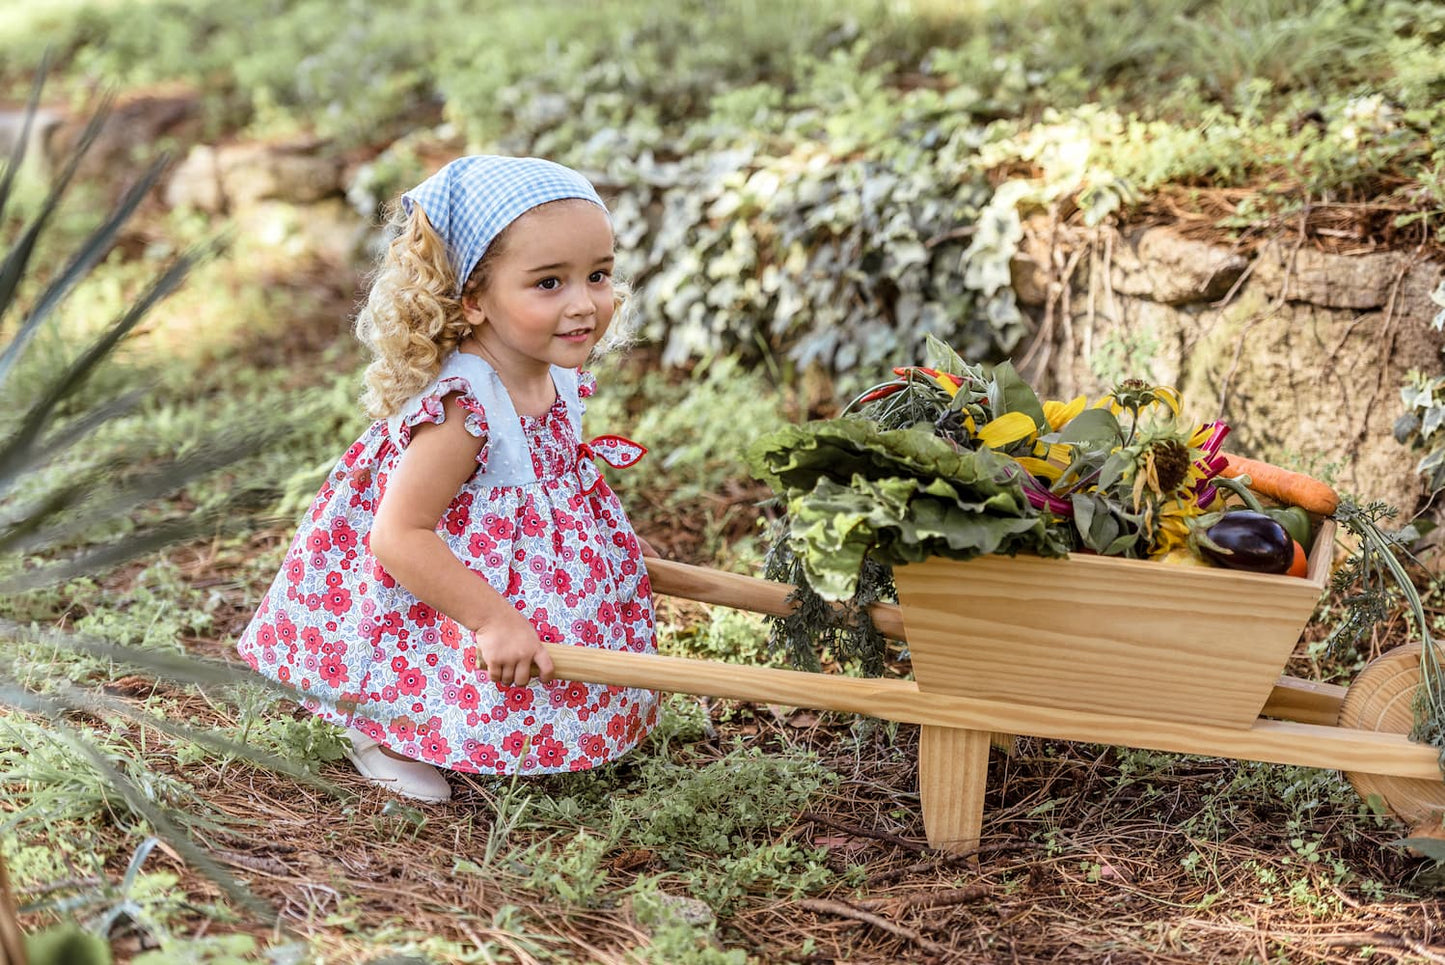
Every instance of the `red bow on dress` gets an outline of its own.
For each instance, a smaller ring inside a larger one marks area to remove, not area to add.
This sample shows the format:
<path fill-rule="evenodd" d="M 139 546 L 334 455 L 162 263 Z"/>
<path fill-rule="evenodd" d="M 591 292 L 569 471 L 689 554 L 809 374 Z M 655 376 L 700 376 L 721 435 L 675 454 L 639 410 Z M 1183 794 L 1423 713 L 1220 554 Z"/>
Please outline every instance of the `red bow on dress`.
<path fill-rule="evenodd" d="M 602 480 L 602 475 L 593 460 L 600 459 L 614 468 L 627 468 L 639 461 L 648 450 L 639 444 L 623 437 L 611 434 L 598 436 L 578 446 L 577 471 L 583 485 L 582 493 L 591 493 Z"/>

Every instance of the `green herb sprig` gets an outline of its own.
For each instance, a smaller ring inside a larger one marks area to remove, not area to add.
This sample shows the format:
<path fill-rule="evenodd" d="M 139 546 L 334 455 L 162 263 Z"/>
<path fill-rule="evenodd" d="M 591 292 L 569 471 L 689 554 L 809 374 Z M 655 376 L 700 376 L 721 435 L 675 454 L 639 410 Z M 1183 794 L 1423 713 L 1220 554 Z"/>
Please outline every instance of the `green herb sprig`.
<path fill-rule="evenodd" d="M 1332 654 L 1356 644 L 1375 626 L 1389 617 L 1402 598 L 1421 640 L 1420 679 L 1413 705 L 1415 720 L 1411 738 L 1439 748 L 1441 765 L 1445 770 L 1445 677 L 1442 673 L 1438 648 L 1419 592 L 1405 564 L 1420 564 L 1407 545 L 1415 535 L 1410 527 L 1392 533 L 1381 526 L 1381 520 L 1395 518 L 1398 510 L 1379 500 L 1362 506 L 1343 498 L 1333 518 L 1360 542 L 1358 550 L 1335 574 L 1331 583 L 1346 608 L 1345 617 L 1325 641 Z"/>

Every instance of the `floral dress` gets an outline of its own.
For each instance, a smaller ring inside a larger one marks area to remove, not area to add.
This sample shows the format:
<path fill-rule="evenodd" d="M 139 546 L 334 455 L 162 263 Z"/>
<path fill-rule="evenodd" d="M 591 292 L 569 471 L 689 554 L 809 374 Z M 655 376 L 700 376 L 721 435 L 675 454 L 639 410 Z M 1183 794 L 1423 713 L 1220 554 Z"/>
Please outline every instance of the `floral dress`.
<path fill-rule="evenodd" d="M 633 464 L 646 450 L 616 435 L 580 442 L 583 401 L 595 387 L 590 374 L 552 367 L 558 399 L 542 417 L 519 417 L 495 371 L 479 357 L 454 351 L 433 383 L 390 419 L 373 424 L 334 467 L 304 519 L 275 580 L 236 646 L 245 660 L 260 673 L 294 687 L 305 708 L 337 724 L 355 727 L 399 754 L 459 771 L 505 774 L 583 770 L 614 759 L 631 749 L 657 722 L 657 696 L 651 691 L 557 680 L 515 688 L 490 682 L 470 632 L 399 585 L 369 552 L 369 534 L 382 493 L 417 424 L 443 422 L 445 396 L 456 393 L 469 434 L 485 438 L 475 473 L 455 496 L 436 529 L 453 554 L 524 613 L 543 641 L 634 652 L 655 651 L 655 628 L 650 586 L 637 540 L 619 502 L 592 461 L 595 456 L 617 467 Z"/>

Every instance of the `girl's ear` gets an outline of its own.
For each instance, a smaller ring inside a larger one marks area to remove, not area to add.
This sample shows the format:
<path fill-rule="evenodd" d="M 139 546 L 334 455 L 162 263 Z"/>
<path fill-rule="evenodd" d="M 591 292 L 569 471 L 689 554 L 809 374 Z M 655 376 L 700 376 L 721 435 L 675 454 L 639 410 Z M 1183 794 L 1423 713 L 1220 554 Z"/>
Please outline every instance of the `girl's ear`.
<path fill-rule="evenodd" d="M 463 315 L 469 323 L 475 326 L 482 324 L 485 320 L 485 314 L 480 305 L 477 293 L 470 292 L 463 295 L 460 302 Z"/>

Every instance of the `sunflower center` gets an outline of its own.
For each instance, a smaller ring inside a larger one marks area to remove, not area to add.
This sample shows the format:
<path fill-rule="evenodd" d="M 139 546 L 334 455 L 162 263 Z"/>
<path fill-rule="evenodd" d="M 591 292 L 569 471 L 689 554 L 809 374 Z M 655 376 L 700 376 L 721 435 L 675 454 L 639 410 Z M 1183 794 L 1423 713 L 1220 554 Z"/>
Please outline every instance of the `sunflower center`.
<path fill-rule="evenodd" d="M 1187 479 L 1191 463 L 1188 448 L 1176 440 L 1164 439 L 1151 444 L 1150 451 L 1159 488 L 1161 494 L 1172 492 L 1184 483 Z"/>

